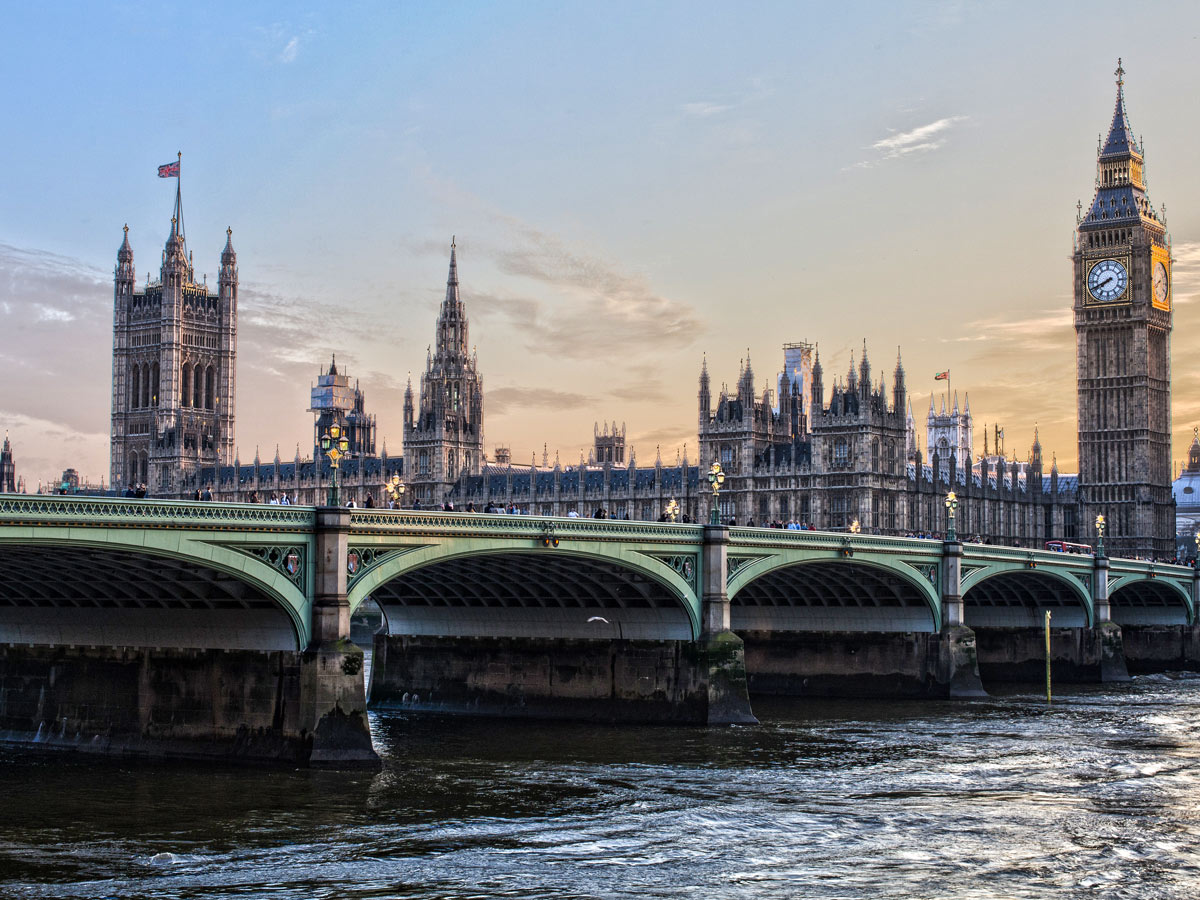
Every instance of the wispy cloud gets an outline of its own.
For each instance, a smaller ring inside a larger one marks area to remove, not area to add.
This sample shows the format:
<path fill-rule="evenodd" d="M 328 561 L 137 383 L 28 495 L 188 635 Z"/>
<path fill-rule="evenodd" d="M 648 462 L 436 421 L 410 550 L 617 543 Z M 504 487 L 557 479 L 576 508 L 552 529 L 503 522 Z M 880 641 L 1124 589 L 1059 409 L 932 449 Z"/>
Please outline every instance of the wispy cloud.
<path fill-rule="evenodd" d="M 1173 263 L 1172 268 L 1172 277 L 1174 281 L 1172 293 L 1172 300 L 1175 306 L 1187 305 L 1195 301 L 1200 290 L 1200 242 L 1185 242 L 1174 246 L 1172 250 Z"/>
<path fill-rule="evenodd" d="M 292 36 L 288 41 L 278 56 L 279 61 L 286 64 L 293 62 L 296 58 L 299 48 L 300 40 L 299 36 Z"/>
<path fill-rule="evenodd" d="M 724 104 L 705 101 L 691 102 L 683 104 L 681 110 L 684 116 L 695 118 L 706 118 L 726 112 L 734 108 L 733 104 Z"/>
<path fill-rule="evenodd" d="M 549 410 L 573 410 L 595 404 L 595 399 L 581 394 L 550 389 L 521 387 L 515 386 L 488 390 L 485 397 L 486 413 L 502 414 L 517 408 L 529 408 Z"/>
<path fill-rule="evenodd" d="M 529 350 L 566 358 L 590 358 L 619 355 L 623 359 L 651 348 L 680 348 L 691 344 L 702 326 L 691 306 L 664 297 L 653 290 L 641 276 L 626 273 L 608 261 L 569 247 L 555 237 L 510 219 L 515 232 L 512 241 L 494 252 L 497 265 L 504 273 L 525 278 L 555 289 L 557 295 L 553 304 L 526 297 L 490 296 L 476 307 L 483 316 L 502 316 L 526 339 Z"/>
<path fill-rule="evenodd" d="M 894 132 L 872 143 L 869 149 L 876 151 L 876 156 L 870 159 L 860 161 L 850 168 L 871 168 L 883 161 L 900 158 L 916 154 L 925 154 L 941 149 L 946 143 L 948 131 L 956 125 L 968 120 L 968 116 L 950 116 L 900 132 Z"/>

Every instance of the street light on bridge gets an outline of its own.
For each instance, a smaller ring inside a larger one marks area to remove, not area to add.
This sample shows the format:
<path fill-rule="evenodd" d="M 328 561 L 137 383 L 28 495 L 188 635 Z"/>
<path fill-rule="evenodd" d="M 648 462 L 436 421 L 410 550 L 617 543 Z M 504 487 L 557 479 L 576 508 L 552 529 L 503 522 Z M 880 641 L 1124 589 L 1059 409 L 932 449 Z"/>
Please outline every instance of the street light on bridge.
<path fill-rule="evenodd" d="M 389 497 L 393 502 L 396 509 L 402 509 L 403 497 L 406 490 L 406 485 L 400 477 L 398 473 L 394 473 L 389 482 L 385 482 L 385 487 L 388 493 Z"/>
<path fill-rule="evenodd" d="M 673 523 L 676 521 L 679 509 L 679 504 L 673 497 L 665 506 L 664 512 L 668 521 Z"/>
<path fill-rule="evenodd" d="M 852 522 L 849 527 L 850 533 L 857 534 L 861 532 L 861 526 L 859 521 L 856 517 Z"/>
<path fill-rule="evenodd" d="M 320 439 L 321 449 L 330 461 L 332 472 L 332 480 L 328 496 L 328 506 L 335 507 L 340 505 L 338 474 L 339 461 L 342 456 L 346 455 L 349 449 L 349 442 L 342 429 L 338 424 L 332 424 L 322 435 Z"/>
<path fill-rule="evenodd" d="M 947 510 L 947 542 L 954 542 L 957 540 L 955 520 L 955 513 L 958 503 L 955 491 L 950 491 L 945 498 L 944 504 Z"/>
<path fill-rule="evenodd" d="M 1102 558 L 1105 554 L 1103 540 L 1106 526 L 1104 514 L 1097 514 L 1095 521 L 1095 525 L 1097 533 L 1097 539 L 1096 558 Z"/>
<path fill-rule="evenodd" d="M 725 476 L 719 461 L 714 460 L 708 473 L 707 478 L 712 488 L 713 500 L 710 515 L 710 525 L 716 525 L 720 524 L 719 512 L 719 493 L 725 479 Z"/>

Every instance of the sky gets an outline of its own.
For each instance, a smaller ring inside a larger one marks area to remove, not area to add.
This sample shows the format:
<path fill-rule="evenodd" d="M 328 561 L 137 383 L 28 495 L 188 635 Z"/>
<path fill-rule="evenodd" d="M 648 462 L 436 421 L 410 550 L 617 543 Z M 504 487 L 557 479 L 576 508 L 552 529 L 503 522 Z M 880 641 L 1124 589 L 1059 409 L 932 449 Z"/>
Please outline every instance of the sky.
<path fill-rule="evenodd" d="M 484 382 L 486 447 L 511 446 L 514 461 L 586 453 L 595 422 L 623 421 L 640 463 L 696 450 L 698 372 L 705 353 L 715 386 L 734 383 L 749 353 L 760 393 L 781 369 L 783 342 L 817 342 L 829 387 L 866 341 L 874 371 L 890 378 L 899 346 L 919 427 L 945 368 L 956 392 L 969 394 L 978 453 L 985 428 L 1004 427 L 1007 453 L 1026 458 L 1035 427 L 1062 471 L 1074 471 L 1077 452 L 1071 261 L 1076 202 L 1093 196 L 1097 136 L 1112 120 L 1117 56 L 1123 57 L 1129 118 L 1144 140 L 1151 200 L 1165 206 L 1174 249 L 1173 457 L 1181 461 L 1200 418 L 1200 180 L 1193 151 L 1200 141 L 1200 5 L 1189 3 L 789 3 L 145 3 L 9 5 L 0 35 L 0 72 L 7 94 L 0 154 L 0 420 L 31 489 L 71 465 L 95 481 L 107 476 L 111 402 L 112 266 L 127 222 L 139 284 L 157 270 L 173 206 L 175 181 L 156 178 L 156 167 L 183 152 L 183 201 L 196 270 L 214 282 L 227 226 L 232 228 L 241 277 L 236 438 L 242 462 L 311 449 L 310 385 L 332 354 L 359 380 L 390 453 L 401 451 L 403 384 L 422 370 L 445 286 L 450 240 L 456 235 L 461 290 Z"/>

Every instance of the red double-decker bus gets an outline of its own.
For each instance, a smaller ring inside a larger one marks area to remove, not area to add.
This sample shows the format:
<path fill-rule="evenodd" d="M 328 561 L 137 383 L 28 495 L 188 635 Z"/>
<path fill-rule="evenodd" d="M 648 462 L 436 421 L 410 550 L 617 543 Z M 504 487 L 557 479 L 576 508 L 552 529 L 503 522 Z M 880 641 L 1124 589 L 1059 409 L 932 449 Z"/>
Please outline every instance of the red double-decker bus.
<path fill-rule="evenodd" d="M 1091 545 L 1074 543 L 1058 540 L 1053 540 L 1045 542 L 1045 549 L 1049 551 L 1058 552 L 1082 554 L 1093 554 L 1093 549 Z"/>

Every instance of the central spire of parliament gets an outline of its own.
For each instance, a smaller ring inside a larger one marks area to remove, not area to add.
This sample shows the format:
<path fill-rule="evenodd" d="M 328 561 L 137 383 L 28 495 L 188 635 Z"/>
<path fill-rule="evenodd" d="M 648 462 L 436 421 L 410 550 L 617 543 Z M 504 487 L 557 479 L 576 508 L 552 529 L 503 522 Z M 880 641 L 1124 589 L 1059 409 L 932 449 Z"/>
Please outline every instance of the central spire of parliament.
<path fill-rule="evenodd" d="M 459 291 L 456 240 L 452 238 L 445 296 L 437 320 L 434 352 L 427 355 L 426 369 L 421 378 L 419 407 L 414 408 L 412 394 L 406 390 L 404 413 L 404 439 L 405 469 L 412 499 L 425 506 L 440 506 L 460 476 L 480 474 L 483 464 L 483 389 L 474 354 L 468 352 L 468 322 Z"/>

